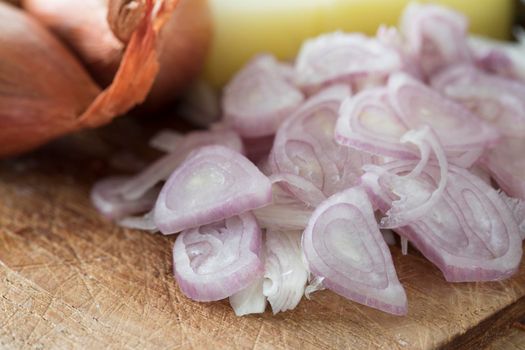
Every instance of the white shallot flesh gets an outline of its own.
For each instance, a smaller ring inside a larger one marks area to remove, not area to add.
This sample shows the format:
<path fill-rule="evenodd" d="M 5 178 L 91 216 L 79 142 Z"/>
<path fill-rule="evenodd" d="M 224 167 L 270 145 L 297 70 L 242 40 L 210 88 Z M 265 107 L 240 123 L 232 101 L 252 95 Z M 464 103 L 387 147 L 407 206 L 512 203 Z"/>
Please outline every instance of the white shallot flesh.
<path fill-rule="evenodd" d="M 308 272 L 302 258 L 301 239 L 301 231 L 281 231 L 267 230 L 266 235 L 265 274 L 264 272 L 263 292 L 271 306 L 274 314 L 293 309 L 297 306 L 303 295 L 308 276 Z"/>
<path fill-rule="evenodd" d="M 267 302 L 266 296 L 263 293 L 263 286 L 264 278 L 258 278 L 250 285 L 246 288 L 230 296 L 229 299 L 230 304 L 236 315 L 237 316 L 245 316 L 243 315 L 262 313 L 265 311 Z"/>

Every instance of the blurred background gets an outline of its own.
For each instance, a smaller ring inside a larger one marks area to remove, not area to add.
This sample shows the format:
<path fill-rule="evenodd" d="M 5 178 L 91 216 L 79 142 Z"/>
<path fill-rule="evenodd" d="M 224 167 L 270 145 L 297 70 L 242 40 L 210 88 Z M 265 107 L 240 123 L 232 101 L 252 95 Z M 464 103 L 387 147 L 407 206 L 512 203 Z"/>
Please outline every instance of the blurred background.
<path fill-rule="evenodd" d="M 302 41 L 317 34 L 336 30 L 357 31 L 374 34 L 380 24 L 396 25 L 400 14 L 409 0 L 234 0 L 208 0 L 212 13 L 214 38 L 205 71 L 205 76 L 215 87 L 224 84 L 239 67 L 257 52 L 273 52 L 281 59 L 291 59 L 296 53 Z M 523 24 L 523 15 L 525 6 L 523 0 L 479 0 L 475 1 L 455 0 L 437 0 L 432 1 L 419 1 L 444 4 L 460 11 L 469 17 L 471 32 L 499 39 L 511 39 L 512 26 L 519 21 Z"/>

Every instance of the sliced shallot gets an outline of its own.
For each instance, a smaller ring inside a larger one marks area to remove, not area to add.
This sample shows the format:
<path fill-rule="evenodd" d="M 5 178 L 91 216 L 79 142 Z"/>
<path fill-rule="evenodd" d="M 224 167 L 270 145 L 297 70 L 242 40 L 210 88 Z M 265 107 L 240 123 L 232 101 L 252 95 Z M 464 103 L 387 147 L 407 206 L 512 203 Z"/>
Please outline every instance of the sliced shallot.
<path fill-rule="evenodd" d="M 525 83 L 525 62 L 523 58 L 525 54 L 525 46 L 521 43 L 517 43 L 506 41 L 499 41 L 481 37 L 472 36 L 468 38 L 468 43 L 478 66 L 482 69 L 490 73 L 496 74 L 506 78 L 520 80 Z"/>
<path fill-rule="evenodd" d="M 170 177 L 162 189 L 154 208 L 154 220 L 160 231 L 164 234 L 172 234 L 193 227 L 204 225 L 236 215 L 267 205 L 272 201 L 271 182 L 247 159 L 239 153 L 223 146 L 216 145 L 202 147 L 191 154 Z"/>
<path fill-rule="evenodd" d="M 525 137 L 525 84 L 485 73 L 469 65 L 456 65 L 433 77 L 431 83 L 433 87 L 455 101 L 461 103 L 487 122 L 495 126 L 506 136 L 517 137 Z"/>
<path fill-rule="evenodd" d="M 447 184 L 448 164 L 445 154 L 437 137 L 430 128 L 427 126 L 420 129 L 407 132 L 402 138 L 402 142 L 409 142 L 417 145 L 421 152 L 421 159 L 417 165 L 405 176 L 399 176 L 387 172 L 383 173 L 385 181 L 391 186 L 392 190 L 399 198 L 399 200 L 393 201 L 390 209 L 386 212 L 387 216 L 381 219 L 381 228 L 393 228 L 403 226 L 410 222 L 420 218 L 430 211 L 433 207 L 440 199 Z M 433 151 L 438 161 L 440 172 L 440 179 L 438 184 L 434 190 L 429 194 L 419 191 L 419 185 L 413 178 L 418 176 L 423 170 L 428 162 L 430 154 L 430 149 Z"/>
<path fill-rule="evenodd" d="M 113 220 L 117 220 L 131 215 L 143 213 L 150 210 L 153 206 L 159 193 L 159 188 L 151 188 L 140 196 L 133 199 L 125 199 L 117 189 L 124 183 L 128 182 L 130 177 L 118 176 L 106 178 L 97 182 L 91 192 L 91 200 L 96 209 L 103 215 L 108 218 Z"/>
<path fill-rule="evenodd" d="M 412 2 L 405 9 L 401 19 L 401 30 L 405 38 L 409 51 L 414 55 L 421 66 L 423 72 L 428 76 L 435 73 L 450 64 L 460 62 L 469 62 L 472 60 L 467 43 L 467 29 L 468 23 L 466 18 L 461 14 L 445 7 L 429 4 L 420 4 Z"/>
<path fill-rule="evenodd" d="M 509 277 L 517 271 L 522 254 L 522 246 L 517 223 L 511 211 L 499 196 L 497 192 L 479 178 L 460 167 L 449 165 L 447 186 L 441 198 L 425 216 L 403 227 L 397 228 L 396 232 L 409 241 L 442 271 L 447 281 L 456 282 L 501 280 Z M 367 172 L 363 177 L 363 183 L 373 197 L 374 203 L 385 213 L 396 197 L 383 182 L 376 172 Z M 419 176 L 413 178 L 419 193 L 414 192 L 415 196 L 429 195 L 437 185 L 440 174 L 440 167 L 432 161 L 427 164 Z M 382 166 L 385 171 L 399 175 L 409 173 L 418 164 L 413 161 L 395 161 Z"/>
<path fill-rule="evenodd" d="M 460 104 L 451 101 L 422 83 L 405 74 L 398 74 L 391 76 L 388 83 L 389 97 L 391 104 L 403 122 L 410 128 L 417 128 L 427 123 L 437 134 L 448 155 L 453 156 L 478 149 L 482 150 L 493 145 L 498 141 L 499 135 L 490 125 L 482 121 L 474 114 Z M 463 164 L 467 167 L 472 164 Z"/>
<path fill-rule="evenodd" d="M 409 129 L 393 109 L 388 99 L 388 90 L 383 87 L 381 88 L 371 89 L 360 92 L 351 98 L 345 100 L 341 106 L 335 130 L 335 140 L 340 144 L 356 148 L 371 153 L 397 158 L 414 158 L 415 154 L 414 150 L 400 143 L 400 139 Z"/>
<path fill-rule="evenodd" d="M 273 135 L 285 118 L 301 105 L 304 98 L 300 90 L 291 84 L 282 63 L 276 61 L 274 57 L 267 55 L 260 55 L 252 59 L 231 81 L 224 89 L 222 104 L 224 115 L 224 120 L 232 126 L 242 137 L 257 137 Z"/>
<path fill-rule="evenodd" d="M 160 135 L 157 135 L 156 143 L 163 142 L 164 149 L 173 148 L 173 151 L 153 163 L 141 172 L 119 186 L 118 190 L 126 199 L 134 199 L 139 197 L 160 182 L 166 180 L 171 174 L 186 158 L 191 152 L 201 147 L 211 145 L 222 145 L 230 148 L 235 151 L 240 152 L 243 150 L 242 141 L 236 133 L 230 130 L 222 131 L 196 131 L 181 137 L 179 141 L 176 136 L 170 136 L 170 141 L 164 140 L 159 140 Z M 164 134 L 163 138 L 167 138 L 167 134 Z"/>
<path fill-rule="evenodd" d="M 389 250 L 377 226 L 372 207 L 365 191 L 357 186 L 334 195 L 317 207 L 312 216 L 306 229 L 303 234 L 302 245 L 309 269 L 315 276 L 324 277 L 322 282 L 324 286 L 347 298 L 371 307 L 397 315 L 403 315 L 407 313 L 407 301 L 405 292 L 398 280 Z"/>
<path fill-rule="evenodd" d="M 380 41 L 373 38 L 369 38 L 361 34 L 351 34 L 340 32 L 325 34 L 305 41 L 296 59 L 296 82 L 301 86 L 311 91 L 333 83 L 343 83 L 351 85 L 359 84 L 364 80 L 380 80 L 386 78 L 390 73 L 400 70 L 402 63 L 399 54 L 396 50 L 383 45 Z"/>
<path fill-rule="evenodd" d="M 486 155 L 483 159 L 484 164 L 486 165 L 492 176 L 498 184 L 508 195 L 525 200 L 525 159 L 524 155 L 525 145 L 525 138 L 511 138 L 506 138 Z"/>
<path fill-rule="evenodd" d="M 263 275 L 264 269 L 260 258 L 261 248 L 261 232 L 253 215 L 246 213 L 211 224 L 183 231 L 176 239 L 173 250 L 174 272 L 180 288 L 185 295 L 196 301 L 213 301 L 226 298 L 246 288 Z"/>
<path fill-rule="evenodd" d="M 266 254 L 263 292 L 271 306 L 274 314 L 288 310 L 294 309 L 302 298 L 307 280 L 308 272 L 302 258 L 301 241 L 301 231 L 280 231 L 268 230 L 266 233 Z"/>
<path fill-rule="evenodd" d="M 307 204 L 317 205 L 325 197 L 358 183 L 362 165 L 372 162 L 372 157 L 350 148 L 338 145 L 334 139 L 334 131 L 340 105 L 342 101 L 350 96 L 350 89 L 343 85 L 335 85 L 324 90 L 309 99 L 295 114 L 285 121 L 275 137 L 274 145 L 270 157 L 274 174 L 291 174 L 304 179 L 308 186 L 296 186 L 292 184 L 286 188 Z M 303 196 L 306 189 L 311 193 L 320 194 L 308 199 Z"/>
<path fill-rule="evenodd" d="M 246 288 L 230 296 L 229 299 L 230 304 L 234 311 L 237 316 L 242 316 L 250 314 L 260 313 L 264 312 L 266 308 L 267 300 L 263 293 L 263 278 L 258 278 L 250 285 Z"/>

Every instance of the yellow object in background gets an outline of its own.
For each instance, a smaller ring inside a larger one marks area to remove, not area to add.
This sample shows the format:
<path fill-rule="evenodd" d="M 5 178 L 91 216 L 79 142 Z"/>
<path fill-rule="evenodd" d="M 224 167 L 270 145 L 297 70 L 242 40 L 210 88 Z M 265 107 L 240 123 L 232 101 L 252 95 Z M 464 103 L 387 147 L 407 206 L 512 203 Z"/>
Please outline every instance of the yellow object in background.
<path fill-rule="evenodd" d="M 373 36 L 380 24 L 397 25 L 400 14 L 409 0 L 209 0 L 213 17 L 214 37 L 211 50 L 205 70 L 205 78 L 215 86 L 219 86 L 228 81 L 232 74 L 254 55 L 261 52 L 271 52 L 281 59 L 293 59 L 304 39 L 326 32 L 338 30 L 353 32 L 363 32 Z M 472 32 L 500 39 L 508 39 L 513 20 L 514 0 L 437 0 L 432 2 L 446 5 L 458 10 L 468 16 Z"/>

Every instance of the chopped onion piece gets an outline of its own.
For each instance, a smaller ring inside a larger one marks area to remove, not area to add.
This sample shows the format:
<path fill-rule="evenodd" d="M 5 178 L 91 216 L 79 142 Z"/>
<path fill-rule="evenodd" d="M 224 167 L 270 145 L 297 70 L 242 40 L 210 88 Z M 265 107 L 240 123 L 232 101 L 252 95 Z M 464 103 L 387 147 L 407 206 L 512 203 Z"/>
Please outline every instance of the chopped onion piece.
<path fill-rule="evenodd" d="M 312 213 L 312 209 L 306 208 L 303 204 L 287 205 L 272 204 L 255 210 L 253 212 L 262 228 L 288 231 L 289 230 L 303 230 L 307 225 L 309 219 Z"/>
<path fill-rule="evenodd" d="M 503 202 L 496 191 L 477 177 L 461 167 L 449 165 L 447 186 L 439 202 L 423 217 L 404 227 L 397 228 L 396 232 L 407 239 L 442 271 L 447 281 L 456 282 L 498 280 L 507 278 L 516 272 L 522 255 L 521 239 L 516 221 L 507 205 Z M 395 197 L 381 182 L 381 177 L 375 172 L 363 175 L 363 183 L 374 195 L 373 200 L 383 213 L 387 211 Z M 431 189 L 436 187 L 440 176 L 440 166 L 431 161 L 414 181 L 419 182 L 420 191 L 430 193 Z M 417 165 L 414 161 L 395 161 L 382 166 L 385 171 L 396 174 L 407 174 Z"/>
<path fill-rule="evenodd" d="M 242 137 L 260 137 L 274 134 L 284 119 L 300 106 L 304 98 L 302 92 L 288 81 L 288 75 L 282 64 L 276 61 L 273 56 L 265 55 L 259 55 L 254 58 L 240 71 L 236 75 L 224 89 L 222 103 L 225 121 L 230 124 Z"/>
<path fill-rule="evenodd" d="M 203 147 L 192 153 L 170 177 L 162 189 L 155 205 L 154 214 L 155 223 L 163 234 L 172 234 L 188 228 L 204 225 L 269 204 L 272 200 L 271 183 L 251 162 L 239 153 L 223 146 L 216 145 Z"/>
<path fill-rule="evenodd" d="M 390 101 L 399 116 L 408 128 L 414 129 L 426 124 L 430 126 L 437 134 L 441 143 L 449 156 L 453 156 L 457 158 L 458 154 L 454 154 L 478 149 L 483 149 L 493 145 L 499 140 L 499 134 L 490 125 L 482 121 L 474 114 L 459 104 L 451 101 L 422 83 L 415 80 L 407 75 L 399 73 L 390 77 L 388 85 Z"/>
<path fill-rule="evenodd" d="M 386 87 L 363 91 L 351 98 L 346 99 L 341 106 L 335 130 L 335 139 L 339 144 L 356 148 L 370 153 L 400 158 L 414 158 L 414 151 L 399 142 L 401 136 L 409 130 L 409 129 L 399 117 L 392 108 L 388 99 Z"/>
<path fill-rule="evenodd" d="M 302 259 L 301 242 L 301 231 L 280 231 L 268 230 L 266 233 L 266 254 L 263 292 L 271 306 L 274 314 L 295 308 L 303 296 L 308 275 L 306 267 Z"/>
<path fill-rule="evenodd" d="M 99 180 L 94 186 L 91 192 L 91 200 L 96 209 L 103 215 L 109 219 L 116 220 L 123 218 L 130 215 L 139 214 L 150 210 L 154 205 L 160 188 L 151 188 L 139 197 L 134 199 L 125 199 L 118 190 L 119 186 L 129 181 L 130 177 L 120 176 L 115 176 Z"/>
<path fill-rule="evenodd" d="M 407 301 L 405 292 L 398 280 L 389 250 L 378 228 L 370 202 L 364 190 L 357 186 L 334 195 L 317 207 L 312 216 L 303 234 L 302 245 L 309 269 L 316 276 L 324 277 L 323 285 L 344 297 L 395 315 L 402 315 L 407 313 Z"/>
<path fill-rule="evenodd" d="M 200 147 L 217 144 L 228 147 L 238 152 L 242 152 L 243 148 L 242 142 L 240 138 L 234 131 L 228 130 L 223 130 L 219 131 L 197 131 L 187 134 L 179 141 L 174 151 L 156 161 L 143 171 L 119 186 L 118 190 L 126 199 L 134 199 L 140 197 L 147 191 L 158 183 L 167 179 L 172 173 L 185 159 L 191 152 Z"/>
<path fill-rule="evenodd" d="M 300 176 L 292 174 L 286 173 L 281 173 L 277 174 L 272 174 L 269 178 L 272 183 L 285 183 L 288 190 L 292 192 L 295 197 L 307 205 L 315 207 L 316 206 L 327 198 L 321 190 L 312 183 L 306 179 Z"/>
<path fill-rule="evenodd" d="M 260 258 L 261 250 L 261 232 L 253 215 L 249 213 L 245 213 L 215 223 L 183 231 L 176 239 L 173 250 L 174 272 L 176 279 L 181 290 L 187 297 L 197 301 L 213 301 L 226 298 L 245 289 L 261 277 L 264 271 L 262 262 Z"/>
<path fill-rule="evenodd" d="M 519 80 L 525 82 L 525 60 L 523 60 L 525 53 L 525 46 L 521 43 L 517 43 L 506 41 L 500 41 L 489 39 L 484 37 L 470 36 L 468 40 L 468 44 L 479 67 L 487 72 L 499 75 L 503 77 Z"/>
<path fill-rule="evenodd" d="M 417 150 L 401 143 L 399 138 L 410 129 L 414 129 L 427 125 L 431 126 L 438 135 L 450 162 L 464 166 L 470 166 L 480 157 L 484 149 L 494 144 L 498 139 L 498 133 L 486 123 L 479 123 L 479 119 L 465 108 L 444 98 L 428 87 L 404 74 L 399 73 L 392 76 L 389 81 L 388 89 L 380 88 L 361 92 L 349 99 L 345 100 L 340 109 L 335 132 L 335 138 L 338 143 L 356 148 L 371 153 L 401 159 L 409 159 L 417 157 Z"/>
<path fill-rule="evenodd" d="M 472 58 L 467 43 L 467 29 L 468 23 L 466 18 L 461 14 L 445 7 L 431 4 L 419 4 L 412 1 L 405 9 L 402 15 L 401 22 L 401 30 L 407 44 L 409 50 L 417 59 L 424 74 L 428 76 L 435 73 L 450 64 L 461 62 L 471 62 Z"/>
<path fill-rule="evenodd" d="M 450 98 L 464 105 L 485 121 L 497 127 L 504 135 L 516 137 L 525 137 L 525 84 L 485 73 L 470 65 L 456 65 L 442 72 L 433 78 L 431 82 L 433 87 Z"/>
<path fill-rule="evenodd" d="M 309 190 L 313 186 L 326 197 L 343 189 L 350 187 L 358 182 L 362 165 L 372 162 L 372 157 L 356 150 L 338 145 L 334 139 L 334 132 L 339 108 L 342 101 L 350 96 L 350 90 L 344 85 L 335 85 L 322 91 L 308 100 L 296 113 L 284 122 L 276 135 L 270 159 L 270 163 L 276 173 L 294 174 L 312 185 L 304 188 Z M 315 206 L 321 196 L 317 196 L 310 201 L 307 200 L 297 192 L 297 187 L 286 186 L 286 188 L 306 202 Z"/>
<path fill-rule="evenodd" d="M 503 190 L 512 197 L 516 197 L 525 200 L 525 159 L 524 155 L 525 145 L 525 138 L 509 138 L 502 139 L 500 144 L 493 149 L 489 151 L 488 155 L 483 159 L 483 163 L 486 165 L 492 176 Z"/>
<path fill-rule="evenodd" d="M 251 285 L 244 289 L 234 294 L 229 297 L 229 301 L 237 317 L 238 316 L 242 316 L 250 314 L 262 313 L 265 311 L 267 302 L 266 296 L 263 293 L 263 278 L 257 278 Z"/>
<path fill-rule="evenodd" d="M 385 78 L 391 73 L 400 69 L 402 64 L 401 59 L 397 51 L 384 45 L 378 40 L 367 37 L 361 34 L 336 32 L 322 35 L 304 42 L 296 59 L 296 82 L 301 86 L 309 90 L 317 89 L 327 84 L 338 83 L 355 84 L 364 79 L 376 79 Z"/>
<path fill-rule="evenodd" d="M 149 145 L 153 148 L 163 152 L 170 153 L 176 151 L 182 142 L 185 137 L 179 132 L 167 129 L 163 129 L 153 136 L 153 138 L 149 140 Z"/>
<path fill-rule="evenodd" d="M 381 178 L 390 189 L 399 199 L 392 202 L 391 207 L 387 212 L 387 216 L 381 219 L 381 228 L 394 228 L 403 226 L 422 217 L 428 213 L 440 199 L 447 184 L 448 162 L 437 137 L 428 126 L 416 130 L 412 130 L 403 135 L 402 142 L 410 142 L 417 145 L 420 148 L 422 157 L 419 163 L 412 169 L 410 173 L 404 176 L 400 176 L 386 172 L 382 172 Z M 414 180 L 424 169 L 428 162 L 431 147 L 436 156 L 440 169 L 440 180 L 438 186 L 430 193 L 421 188 L 420 183 Z"/>

